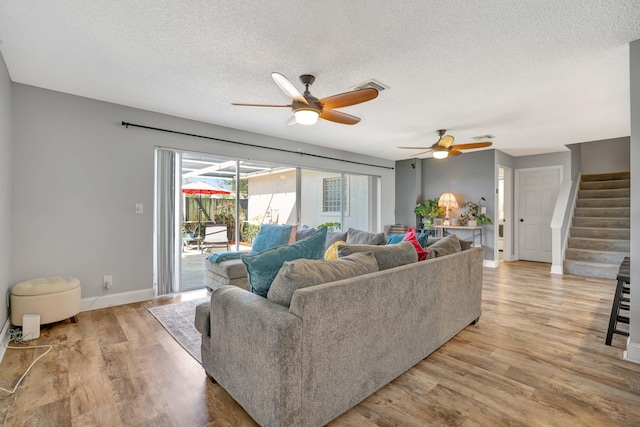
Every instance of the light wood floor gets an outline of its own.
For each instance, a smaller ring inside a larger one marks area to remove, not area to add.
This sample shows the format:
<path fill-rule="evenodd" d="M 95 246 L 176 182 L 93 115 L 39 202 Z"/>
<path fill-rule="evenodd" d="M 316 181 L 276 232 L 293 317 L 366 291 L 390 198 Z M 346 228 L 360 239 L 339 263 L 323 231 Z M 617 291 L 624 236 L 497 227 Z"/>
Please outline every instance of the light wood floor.
<path fill-rule="evenodd" d="M 499 269 L 484 269 L 483 316 L 477 325 L 469 327 L 423 361 L 330 424 L 339 426 L 640 426 L 640 366 L 621 360 L 626 338 L 615 335 L 612 347 L 604 345 L 615 282 L 549 274 L 549 264 L 518 262 L 502 264 Z M 62 322 L 43 330 L 38 344 L 51 343 L 54 350 L 38 362 L 13 396 L 0 391 L 0 424 L 7 426 L 234 426 L 255 425 L 251 419 L 219 385 L 209 382 L 199 364 L 186 353 L 148 312 L 146 307 L 180 301 L 180 295 L 139 303 L 80 313 L 78 324 Z M 8 350 L 0 366 L 0 387 L 11 388 L 39 350 Z"/>

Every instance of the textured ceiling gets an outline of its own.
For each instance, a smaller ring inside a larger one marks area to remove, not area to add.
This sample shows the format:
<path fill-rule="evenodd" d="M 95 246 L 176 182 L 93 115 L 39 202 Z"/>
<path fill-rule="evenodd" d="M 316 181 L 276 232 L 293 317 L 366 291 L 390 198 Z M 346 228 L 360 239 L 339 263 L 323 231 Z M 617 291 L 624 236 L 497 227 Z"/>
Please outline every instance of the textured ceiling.
<path fill-rule="evenodd" d="M 12 81 L 210 123 L 391 159 L 411 158 L 414 152 L 395 148 L 399 146 L 430 145 L 437 141 L 436 129 L 447 128 L 459 144 L 472 142 L 475 135 L 495 134 L 494 147 L 515 156 L 566 150 L 565 144 L 628 136 L 630 131 L 628 42 L 640 39 L 640 2 L 636 0 L 588 0 L 386 1 L 376 0 L 290 1 L 48 0 L 3 0 L 0 4 L 0 47 Z M 302 91 L 297 76 L 308 73 L 317 76 L 311 91 L 318 98 L 344 92 L 372 78 L 391 87 L 375 100 L 340 110 L 363 118 L 359 125 L 348 126 L 320 120 L 315 126 L 285 126 L 291 112 L 285 109 L 262 109 L 230 106 L 231 102 L 283 104 L 288 101 L 269 76 L 275 70 L 285 75 Z"/>

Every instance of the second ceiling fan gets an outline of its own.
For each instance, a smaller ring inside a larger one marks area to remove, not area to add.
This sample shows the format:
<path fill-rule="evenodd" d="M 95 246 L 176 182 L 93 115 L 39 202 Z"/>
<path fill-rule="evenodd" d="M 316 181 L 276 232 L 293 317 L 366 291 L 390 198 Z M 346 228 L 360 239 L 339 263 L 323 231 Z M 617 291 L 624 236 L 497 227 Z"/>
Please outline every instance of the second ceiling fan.
<path fill-rule="evenodd" d="M 294 115 L 287 124 L 291 125 L 296 123 L 307 125 L 315 124 L 319 118 L 342 124 L 352 125 L 359 122 L 360 118 L 341 112 L 332 109 L 354 105 L 377 98 L 378 90 L 374 88 L 360 89 L 319 99 L 309 93 L 309 87 L 315 80 L 315 76 L 306 74 L 300 76 L 300 81 L 306 86 L 303 94 L 283 75 L 274 71 L 272 78 L 278 86 L 293 101 L 288 105 L 254 104 L 231 103 L 235 106 L 242 106 L 272 108 L 291 108 Z"/>
<path fill-rule="evenodd" d="M 461 144 L 453 145 L 454 137 L 450 135 L 446 135 L 446 129 L 438 129 L 439 140 L 430 147 L 397 147 L 403 149 L 409 149 L 426 150 L 414 155 L 417 156 L 428 153 L 433 152 L 433 157 L 437 159 L 443 159 L 449 156 L 457 156 L 463 153 L 461 150 L 465 150 L 483 148 L 491 146 L 492 142 L 487 141 L 474 143 Z"/>

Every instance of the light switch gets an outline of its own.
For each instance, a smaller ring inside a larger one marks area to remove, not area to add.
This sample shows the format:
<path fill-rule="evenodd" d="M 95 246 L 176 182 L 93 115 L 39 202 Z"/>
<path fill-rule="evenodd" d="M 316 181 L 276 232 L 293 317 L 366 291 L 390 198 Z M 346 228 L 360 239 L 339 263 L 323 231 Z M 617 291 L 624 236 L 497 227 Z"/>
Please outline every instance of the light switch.
<path fill-rule="evenodd" d="M 139 203 L 135 205 L 135 213 L 138 214 L 142 214 L 143 212 L 143 204 Z"/>

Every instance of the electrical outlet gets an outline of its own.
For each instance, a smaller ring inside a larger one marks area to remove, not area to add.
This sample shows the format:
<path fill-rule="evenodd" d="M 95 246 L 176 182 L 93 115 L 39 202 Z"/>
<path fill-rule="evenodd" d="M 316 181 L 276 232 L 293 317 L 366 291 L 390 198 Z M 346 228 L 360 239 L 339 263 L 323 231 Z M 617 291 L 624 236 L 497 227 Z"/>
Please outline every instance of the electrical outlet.
<path fill-rule="evenodd" d="M 112 283 L 113 279 L 111 275 L 106 275 L 108 276 L 104 276 L 104 282 L 103 280 L 104 288 L 108 289 L 112 287 Z"/>
<path fill-rule="evenodd" d="M 141 203 L 137 203 L 135 206 L 135 213 L 138 214 L 142 214 L 143 212 L 143 204 Z"/>

